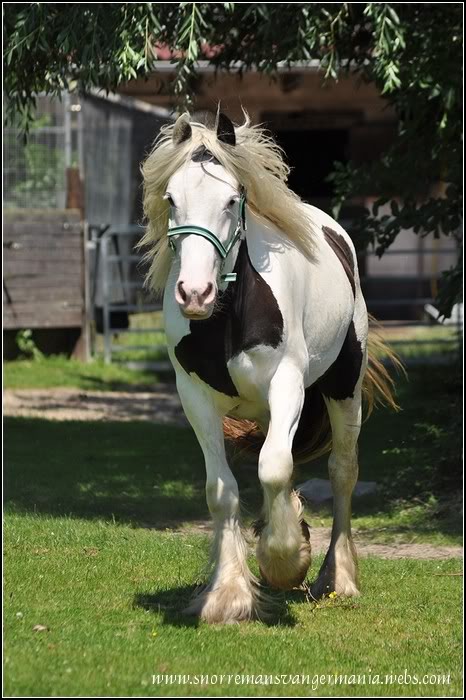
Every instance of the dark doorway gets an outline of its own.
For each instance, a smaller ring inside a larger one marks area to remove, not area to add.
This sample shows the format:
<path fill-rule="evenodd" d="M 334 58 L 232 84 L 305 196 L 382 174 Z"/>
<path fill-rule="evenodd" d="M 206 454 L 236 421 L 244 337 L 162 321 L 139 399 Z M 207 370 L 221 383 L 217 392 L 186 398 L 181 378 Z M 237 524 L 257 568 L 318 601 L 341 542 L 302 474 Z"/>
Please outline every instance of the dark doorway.
<path fill-rule="evenodd" d="M 327 176 L 333 171 L 335 161 L 346 162 L 348 158 L 349 131 L 345 129 L 274 130 L 272 125 L 271 130 L 276 140 L 286 153 L 287 161 L 291 168 L 288 186 L 306 201 L 329 211 L 329 205 L 334 193 L 332 184 L 326 181 Z"/>

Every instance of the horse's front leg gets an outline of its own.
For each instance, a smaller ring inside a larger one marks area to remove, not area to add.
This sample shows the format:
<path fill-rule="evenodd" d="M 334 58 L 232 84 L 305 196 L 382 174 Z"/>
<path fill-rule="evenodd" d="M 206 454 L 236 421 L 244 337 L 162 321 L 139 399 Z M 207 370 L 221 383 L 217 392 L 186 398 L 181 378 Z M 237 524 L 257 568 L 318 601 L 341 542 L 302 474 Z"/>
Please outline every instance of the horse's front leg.
<path fill-rule="evenodd" d="M 194 614 L 211 623 L 226 623 L 250 619 L 258 615 L 258 582 L 249 570 L 247 563 L 247 548 L 239 523 L 239 496 L 237 483 L 227 463 L 224 442 L 222 419 L 209 392 L 188 377 L 177 375 L 177 388 L 187 417 L 195 432 L 204 455 L 206 468 L 206 493 L 208 506 L 213 520 L 215 532 L 213 551 L 213 573 L 209 582 L 194 598 L 185 612 Z"/>
<path fill-rule="evenodd" d="M 350 596 L 359 595 L 357 557 L 351 533 L 351 496 L 358 477 L 357 443 L 361 424 L 361 391 L 358 385 L 353 398 L 340 401 L 326 400 L 332 429 L 332 450 L 328 465 L 333 494 L 333 524 L 330 546 L 320 570 L 318 577 L 310 589 L 314 597 L 319 598 L 332 592 L 342 595 Z"/>
<path fill-rule="evenodd" d="M 303 374 L 296 366 L 283 362 L 272 379 L 269 392 L 270 421 L 267 436 L 259 457 L 259 476 L 264 492 L 264 505 L 263 522 L 258 529 L 260 536 L 257 548 L 257 556 L 262 575 L 274 588 L 289 589 L 299 585 L 305 578 L 311 559 L 311 552 L 308 527 L 302 517 L 302 505 L 296 493 L 292 491 L 291 482 L 293 468 L 292 445 L 302 409 L 304 397 Z"/>

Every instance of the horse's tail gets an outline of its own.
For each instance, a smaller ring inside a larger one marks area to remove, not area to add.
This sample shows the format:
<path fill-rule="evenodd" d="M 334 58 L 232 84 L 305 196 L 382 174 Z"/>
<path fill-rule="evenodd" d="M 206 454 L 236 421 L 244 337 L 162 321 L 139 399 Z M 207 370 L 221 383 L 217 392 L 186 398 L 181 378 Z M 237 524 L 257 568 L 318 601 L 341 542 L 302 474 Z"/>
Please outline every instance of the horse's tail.
<path fill-rule="evenodd" d="M 403 365 L 398 356 L 381 337 L 377 332 L 375 319 L 369 317 L 372 327 L 369 332 L 367 351 L 367 366 L 362 385 L 362 390 L 365 419 L 369 417 L 376 405 L 384 405 L 395 410 L 400 410 L 394 395 L 395 382 L 386 366 L 387 361 L 398 371 L 405 372 Z M 331 450 L 332 442 L 330 421 L 323 396 L 317 384 L 306 389 L 303 409 L 293 443 L 293 455 L 295 464 L 307 462 L 317 459 Z M 264 442 L 265 438 L 257 423 L 252 421 L 227 417 L 224 421 L 224 431 L 226 439 L 233 443 L 238 452 L 253 457 L 258 456 Z"/>
<path fill-rule="evenodd" d="M 223 427 L 225 438 L 235 448 L 235 455 L 243 455 L 253 457 L 257 457 L 259 454 L 265 439 L 265 437 L 258 424 L 253 421 L 226 416 L 223 420 Z"/>
<path fill-rule="evenodd" d="M 406 375 L 406 371 L 400 358 L 394 350 L 383 339 L 380 334 L 380 325 L 373 316 L 369 315 L 370 324 L 367 350 L 368 358 L 366 371 L 363 380 L 362 389 L 366 420 L 370 416 L 374 407 L 378 405 L 384 405 L 396 411 L 400 410 L 395 398 L 395 381 L 387 368 L 387 364 L 391 365 L 397 372 Z"/>
<path fill-rule="evenodd" d="M 295 464 L 310 461 L 319 457 L 331 449 L 331 427 L 323 396 L 316 384 L 305 390 L 305 401 L 293 443 L 293 456 Z M 265 436 L 256 422 L 247 420 L 225 417 L 223 423 L 225 438 L 233 445 L 237 456 L 246 455 L 254 458 L 258 456 L 265 440 Z"/>

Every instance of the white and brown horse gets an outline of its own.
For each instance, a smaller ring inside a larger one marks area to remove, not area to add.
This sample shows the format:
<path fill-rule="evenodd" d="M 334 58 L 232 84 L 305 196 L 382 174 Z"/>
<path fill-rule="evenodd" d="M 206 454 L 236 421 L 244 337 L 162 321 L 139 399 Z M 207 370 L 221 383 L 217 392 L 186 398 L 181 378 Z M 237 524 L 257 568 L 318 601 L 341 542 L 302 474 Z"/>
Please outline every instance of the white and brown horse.
<path fill-rule="evenodd" d="M 272 586 L 282 590 L 296 587 L 304 580 L 312 558 L 308 527 L 302 517 L 302 505 L 292 486 L 294 457 L 304 461 L 330 448 L 329 471 L 334 497 L 334 519 L 330 546 L 312 591 L 315 598 L 335 590 L 340 595 L 358 595 L 357 558 L 351 535 L 351 495 L 358 476 L 357 443 L 361 425 L 363 392 L 373 396 L 375 390 L 391 404 L 390 378 L 368 349 L 368 316 L 359 281 L 356 256 L 351 239 L 339 224 L 324 212 L 302 202 L 286 185 L 288 171 L 279 148 L 265 132 L 247 122 L 236 128 L 226 116 L 189 118 L 185 113 L 172 126 L 165 128 L 143 166 L 148 227 L 144 243 L 150 245 L 152 260 L 150 279 L 154 290 L 164 290 L 164 316 L 169 352 L 176 374 L 178 391 L 187 417 L 194 430 L 205 457 L 207 503 L 215 525 L 214 570 L 210 581 L 189 609 L 209 622 L 229 622 L 261 616 L 260 585 L 247 566 L 247 551 L 240 524 L 238 486 L 226 458 L 223 423 L 226 415 L 235 419 L 235 432 L 247 434 L 253 420 L 264 435 L 257 468 L 264 495 L 262 525 L 258 529 L 257 556 L 262 577 Z"/>

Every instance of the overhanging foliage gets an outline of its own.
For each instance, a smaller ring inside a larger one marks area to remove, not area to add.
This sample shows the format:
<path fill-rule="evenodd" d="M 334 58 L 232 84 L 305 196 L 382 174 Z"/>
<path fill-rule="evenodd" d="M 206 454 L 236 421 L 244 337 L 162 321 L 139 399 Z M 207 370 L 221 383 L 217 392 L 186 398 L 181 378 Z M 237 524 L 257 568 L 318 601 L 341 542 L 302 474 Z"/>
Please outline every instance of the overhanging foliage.
<path fill-rule="evenodd" d="M 363 79 L 374 83 L 394 109 L 399 121 L 398 137 L 382 159 L 369 166 L 340 165 L 333 174 L 337 209 L 349 196 L 377 192 L 379 199 L 355 224 L 354 234 L 362 246 L 373 243 L 381 255 L 403 228 L 413 227 L 419 235 L 457 236 L 460 224 L 462 179 L 462 3 L 241 3 L 122 3 L 64 4 L 42 3 L 16 4 L 4 4 L 4 33 L 5 87 L 9 106 L 26 128 L 33 115 L 35 93 L 58 95 L 68 87 L 113 89 L 123 82 L 158 70 L 154 45 L 167 45 L 177 59 L 174 90 L 181 104 L 190 102 L 196 78 L 196 63 L 200 57 L 225 70 L 239 60 L 243 71 L 253 68 L 272 74 L 279 62 L 318 60 L 325 78 L 336 80 L 342 71 L 356 71 Z M 438 303 L 447 316 L 461 292 L 461 260 L 455 268 L 445 273 Z M 378 217 L 377 208 L 390 201 L 392 214 Z"/>

